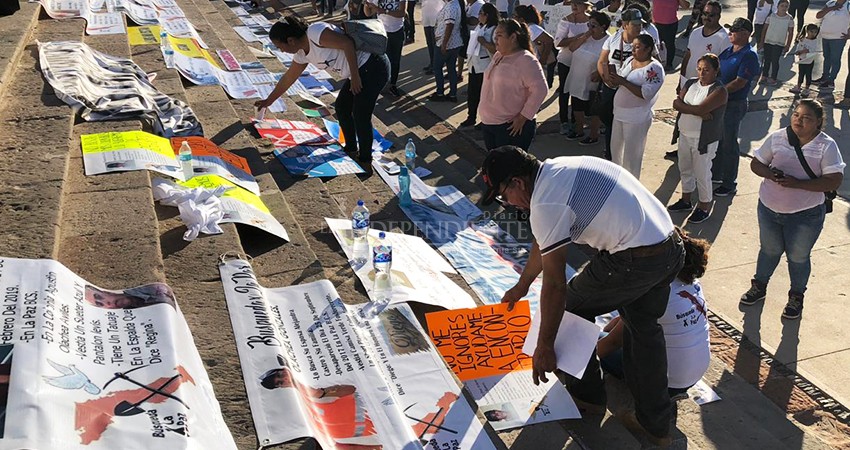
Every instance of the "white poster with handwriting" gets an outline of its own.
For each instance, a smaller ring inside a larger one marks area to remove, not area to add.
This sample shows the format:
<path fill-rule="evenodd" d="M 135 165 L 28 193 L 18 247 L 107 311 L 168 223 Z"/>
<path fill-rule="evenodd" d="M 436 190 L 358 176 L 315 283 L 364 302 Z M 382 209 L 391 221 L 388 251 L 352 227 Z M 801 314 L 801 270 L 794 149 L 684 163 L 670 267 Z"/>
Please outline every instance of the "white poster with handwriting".
<path fill-rule="evenodd" d="M 3 297 L 0 317 L 0 449 L 109 449 L 128 448 L 235 449 L 236 445 L 223 419 L 209 379 L 194 344 L 192 336 L 170 287 L 157 283 L 121 290 L 108 290 L 89 283 L 56 261 L 0 258 L 0 291 Z"/>

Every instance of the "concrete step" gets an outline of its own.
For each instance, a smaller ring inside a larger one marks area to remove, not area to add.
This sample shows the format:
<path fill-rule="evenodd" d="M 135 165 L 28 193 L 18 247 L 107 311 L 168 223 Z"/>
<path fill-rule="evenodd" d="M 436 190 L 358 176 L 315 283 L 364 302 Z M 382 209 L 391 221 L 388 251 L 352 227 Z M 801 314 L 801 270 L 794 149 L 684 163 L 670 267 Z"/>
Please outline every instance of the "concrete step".
<path fill-rule="evenodd" d="M 21 9 L 12 15 L 0 17 L 0 29 L 4 35 L 0 43 L 0 97 L 3 97 L 17 67 L 17 63 L 25 46 L 29 42 L 39 16 L 40 6 L 36 3 L 20 2 Z"/>

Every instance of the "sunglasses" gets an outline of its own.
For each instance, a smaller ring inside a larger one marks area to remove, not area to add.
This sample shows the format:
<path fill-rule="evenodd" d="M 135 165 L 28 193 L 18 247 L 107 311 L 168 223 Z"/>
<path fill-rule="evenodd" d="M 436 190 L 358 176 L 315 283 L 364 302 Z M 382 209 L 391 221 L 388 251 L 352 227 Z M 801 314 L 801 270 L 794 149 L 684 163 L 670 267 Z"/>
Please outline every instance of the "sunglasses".
<path fill-rule="evenodd" d="M 716 17 L 720 17 L 720 14 L 718 13 L 713 13 L 703 12 L 702 16 L 703 15 L 705 17 L 709 17 L 713 18 Z"/>
<path fill-rule="evenodd" d="M 505 207 L 510 206 L 505 197 L 505 193 L 506 191 L 510 186 L 514 178 L 510 178 L 505 186 L 499 193 L 499 194 L 494 197 L 494 200 L 502 206 Z"/>

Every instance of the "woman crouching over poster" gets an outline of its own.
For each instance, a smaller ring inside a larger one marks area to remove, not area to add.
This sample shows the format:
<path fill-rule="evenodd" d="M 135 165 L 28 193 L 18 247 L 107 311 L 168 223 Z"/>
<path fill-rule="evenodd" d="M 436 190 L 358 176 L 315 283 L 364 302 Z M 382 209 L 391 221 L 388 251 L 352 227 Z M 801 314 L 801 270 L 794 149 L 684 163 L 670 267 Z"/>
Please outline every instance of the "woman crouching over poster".
<path fill-rule="evenodd" d="M 378 55 L 356 50 L 353 42 L 339 27 L 323 22 L 317 22 L 309 25 L 302 19 L 295 16 L 288 16 L 272 26 L 268 36 L 273 44 L 282 51 L 293 55 L 292 64 L 266 99 L 254 103 L 259 108 L 268 107 L 289 89 L 301 76 L 309 63 L 321 69 L 331 71 L 346 80 L 335 102 L 337 116 L 343 135 L 347 137 L 345 147 L 347 153 L 354 154 L 359 149 L 358 161 L 370 164 L 373 138 L 372 114 L 379 94 L 389 80 L 389 62 L 385 54 Z M 363 169 L 369 170 L 370 165 L 366 164 Z M 350 70 L 356 66 L 359 70 Z"/>

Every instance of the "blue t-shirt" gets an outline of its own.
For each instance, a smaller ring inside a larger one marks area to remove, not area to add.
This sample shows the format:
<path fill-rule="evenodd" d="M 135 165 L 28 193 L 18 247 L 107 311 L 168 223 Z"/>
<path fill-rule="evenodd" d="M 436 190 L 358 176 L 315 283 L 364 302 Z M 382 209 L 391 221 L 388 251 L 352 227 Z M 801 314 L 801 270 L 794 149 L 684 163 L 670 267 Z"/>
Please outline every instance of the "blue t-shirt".
<path fill-rule="evenodd" d="M 751 89 L 752 82 L 760 72 L 759 60 L 757 54 L 748 43 L 737 52 L 733 51 L 733 46 L 727 48 L 719 55 L 720 67 L 720 79 L 723 84 L 727 84 L 739 77 L 744 79 L 748 82 L 742 89 L 729 93 L 728 100 L 742 100 L 746 99 Z"/>

